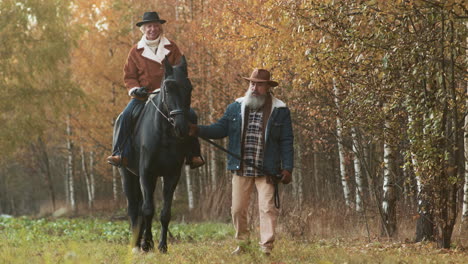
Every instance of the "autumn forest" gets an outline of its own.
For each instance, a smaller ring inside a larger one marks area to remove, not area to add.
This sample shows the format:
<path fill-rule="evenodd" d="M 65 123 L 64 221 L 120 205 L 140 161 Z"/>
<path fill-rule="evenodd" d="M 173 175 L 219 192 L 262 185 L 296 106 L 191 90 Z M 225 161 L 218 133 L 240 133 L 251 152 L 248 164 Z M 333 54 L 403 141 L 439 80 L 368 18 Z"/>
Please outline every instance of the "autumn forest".
<path fill-rule="evenodd" d="M 135 25 L 145 11 L 157 11 L 167 22 L 164 26 L 164 34 L 176 43 L 187 58 L 189 75 L 193 85 L 192 108 L 197 112 L 200 124 L 210 124 L 221 118 L 228 104 L 245 94 L 248 84 L 242 77 L 249 76 L 253 68 L 268 68 L 279 85 L 273 89 L 274 95 L 287 103 L 291 111 L 294 135 L 295 165 L 292 184 L 280 186 L 282 230 L 294 236 L 327 236 L 331 233 L 318 231 L 317 226 L 357 236 L 434 242 L 439 248 L 449 248 L 454 240 L 468 237 L 468 134 L 467 45 L 468 17 L 466 1 L 458 0 L 439 1 L 329 0 L 124 0 L 0 0 L 0 214 L 38 216 L 50 216 L 62 210 L 68 216 L 80 215 L 125 214 L 126 202 L 119 173 L 104 160 L 111 153 L 113 123 L 129 100 L 123 81 L 123 67 L 130 48 L 141 39 L 142 32 Z M 184 168 L 174 199 L 172 213 L 174 221 L 229 221 L 231 172 L 226 170 L 226 154 L 202 141 L 202 152 L 207 165 L 194 170 Z M 227 146 L 227 140 L 217 140 L 218 144 Z M 159 184 L 155 196 L 160 200 Z M 252 207 L 251 214 L 257 215 L 256 208 Z"/>

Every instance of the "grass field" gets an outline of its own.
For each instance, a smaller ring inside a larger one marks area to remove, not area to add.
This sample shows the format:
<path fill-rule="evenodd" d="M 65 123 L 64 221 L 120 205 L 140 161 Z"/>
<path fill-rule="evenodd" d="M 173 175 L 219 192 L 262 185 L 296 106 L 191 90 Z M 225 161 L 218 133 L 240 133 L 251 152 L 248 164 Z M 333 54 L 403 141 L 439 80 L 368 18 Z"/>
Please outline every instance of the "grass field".
<path fill-rule="evenodd" d="M 331 239 L 306 241 L 279 235 L 273 254 L 268 257 L 260 253 L 253 242 L 247 253 L 233 257 L 230 253 L 236 245 L 231 225 L 227 223 L 172 223 L 170 227 L 173 237 L 169 240 L 169 254 L 162 254 L 157 251 L 144 254 L 132 254 L 128 245 L 129 237 L 127 221 L 108 221 L 101 219 L 78 218 L 64 219 L 0 218 L 0 263 L 167 263 L 354 263 L 468 263 L 468 252 L 460 249 L 444 250 L 436 249 L 432 243 L 404 243 L 376 242 L 368 243 L 357 240 Z M 154 236 L 158 238 L 157 229 Z"/>

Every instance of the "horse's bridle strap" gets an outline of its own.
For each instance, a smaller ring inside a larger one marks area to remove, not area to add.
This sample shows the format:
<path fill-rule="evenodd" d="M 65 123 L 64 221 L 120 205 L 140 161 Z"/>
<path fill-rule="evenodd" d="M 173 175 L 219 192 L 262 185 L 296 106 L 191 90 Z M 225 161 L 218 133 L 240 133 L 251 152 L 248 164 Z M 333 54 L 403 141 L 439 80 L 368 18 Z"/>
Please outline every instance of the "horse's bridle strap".
<path fill-rule="evenodd" d="M 184 112 L 183 110 L 177 109 L 178 110 L 174 110 L 170 111 L 169 116 L 171 116 L 171 117 L 176 115 L 183 114 Z"/>

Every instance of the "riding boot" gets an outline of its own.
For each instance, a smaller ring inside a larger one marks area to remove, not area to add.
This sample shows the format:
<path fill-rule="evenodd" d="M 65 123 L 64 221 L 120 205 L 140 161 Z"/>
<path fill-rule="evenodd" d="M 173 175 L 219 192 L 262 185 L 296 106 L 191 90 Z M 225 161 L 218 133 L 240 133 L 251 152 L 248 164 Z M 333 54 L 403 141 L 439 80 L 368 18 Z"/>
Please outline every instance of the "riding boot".
<path fill-rule="evenodd" d="M 186 156 L 186 165 L 190 165 L 191 170 L 202 166 L 206 163 L 201 155 L 201 150 L 200 143 L 198 139 L 199 138 L 190 138 L 188 143 L 189 147 L 188 152 Z M 193 124 L 197 124 L 198 117 L 197 116 L 195 112 L 191 107 L 189 113 L 188 117 L 189 121 Z"/>
<path fill-rule="evenodd" d="M 131 154 L 132 145 L 132 137 L 133 129 L 140 113 L 144 106 L 145 101 L 140 100 L 133 97 L 121 114 L 120 119 L 120 125 L 116 127 L 116 135 L 117 137 L 114 146 L 113 151 L 111 156 L 107 157 L 107 162 L 112 165 L 120 167 L 126 165 L 128 158 Z"/>
<path fill-rule="evenodd" d="M 204 165 L 206 163 L 205 162 L 201 154 L 200 145 L 198 138 L 190 138 L 189 141 L 189 151 L 187 154 L 186 159 L 186 163 L 188 166 L 189 164 L 191 169 L 195 169 Z"/>

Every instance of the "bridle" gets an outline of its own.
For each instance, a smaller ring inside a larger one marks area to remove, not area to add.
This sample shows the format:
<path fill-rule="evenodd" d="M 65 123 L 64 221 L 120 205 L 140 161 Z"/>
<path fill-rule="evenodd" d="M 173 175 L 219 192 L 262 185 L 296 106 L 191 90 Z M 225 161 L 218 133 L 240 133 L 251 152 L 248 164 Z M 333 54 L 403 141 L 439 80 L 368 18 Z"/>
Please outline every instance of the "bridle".
<path fill-rule="evenodd" d="M 174 121 L 175 116 L 179 115 L 184 114 L 184 110 L 180 109 L 170 110 L 167 104 L 166 99 L 166 81 L 168 81 L 169 80 L 164 80 L 162 85 L 161 88 L 157 89 L 153 92 L 150 94 L 154 94 L 161 93 L 162 98 L 162 102 L 166 110 L 166 111 L 170 113 L 167 115 L 162 112 L 160 108 L 156 105 L 152 99 L 155 97 L 151 98 L 150 97 L 150 101 L 159 113 L 174 127 L 175 127 L 175 119 Z"/>

